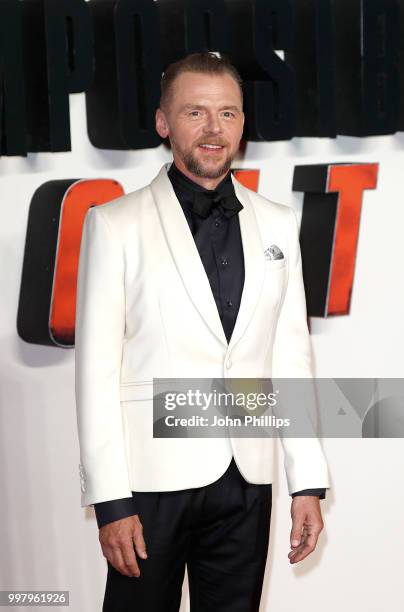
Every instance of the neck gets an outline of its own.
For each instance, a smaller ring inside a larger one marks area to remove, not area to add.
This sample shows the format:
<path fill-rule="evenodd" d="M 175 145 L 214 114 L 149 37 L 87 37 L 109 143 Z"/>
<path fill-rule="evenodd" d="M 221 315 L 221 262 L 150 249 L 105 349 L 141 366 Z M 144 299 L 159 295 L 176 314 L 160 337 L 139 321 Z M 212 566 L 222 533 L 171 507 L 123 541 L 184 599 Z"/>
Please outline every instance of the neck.
<path fill-rule="evenodd" d="M 195 175 L 189 171 L 180 159 L 175 159 L 174 157 L 174 162 L 177 168 L 188 178 L 199 185 L 206 189 L 210 190 L 214 190 L 221 181 L 225 178 L 229 171 L 224 172 L 222 175 L 217 178 L 208 178 Z"/>

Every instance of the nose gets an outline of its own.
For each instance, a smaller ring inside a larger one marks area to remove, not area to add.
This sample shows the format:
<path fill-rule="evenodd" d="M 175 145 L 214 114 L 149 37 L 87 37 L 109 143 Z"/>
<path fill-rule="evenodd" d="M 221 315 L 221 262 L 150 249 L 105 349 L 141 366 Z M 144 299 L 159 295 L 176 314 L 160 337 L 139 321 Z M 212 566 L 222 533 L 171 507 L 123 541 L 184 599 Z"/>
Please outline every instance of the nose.
<path fill-rule="evenodd" d="M 221 123 L 220 122 L 220 118 L 214 113 L 208 113 L 206 117 L 206 121 L 204 127 L 204 128 L 205 133 L 217 134 L 221 133 L 222 129 Z"/>

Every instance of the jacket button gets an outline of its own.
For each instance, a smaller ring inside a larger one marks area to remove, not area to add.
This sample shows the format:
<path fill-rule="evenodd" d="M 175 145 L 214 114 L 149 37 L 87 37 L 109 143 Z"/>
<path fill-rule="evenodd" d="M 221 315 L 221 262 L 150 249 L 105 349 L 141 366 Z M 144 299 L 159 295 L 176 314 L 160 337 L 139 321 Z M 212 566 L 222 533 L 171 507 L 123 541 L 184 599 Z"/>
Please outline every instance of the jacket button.
<path fill-rule="evenodd" d="M 226 368 L 229 369 L 231 368 L 232 364 L 232 363 L 231 359 L 228 359 L 226 363 Z"/>

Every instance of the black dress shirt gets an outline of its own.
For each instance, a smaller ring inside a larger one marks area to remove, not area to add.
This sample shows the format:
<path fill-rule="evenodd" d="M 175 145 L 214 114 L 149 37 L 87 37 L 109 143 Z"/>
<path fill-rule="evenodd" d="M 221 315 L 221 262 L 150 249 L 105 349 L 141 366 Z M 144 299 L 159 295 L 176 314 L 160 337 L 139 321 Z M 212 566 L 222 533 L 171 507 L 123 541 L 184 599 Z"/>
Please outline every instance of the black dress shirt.
<path fill-rule="evenodd" d="M 237 212 L 224 214 L 223 209 L 214 205 L 206 219 L 193 210 L 194 200 L 198 193 L 203 192 L 211 195 L 211 192 L 193 181 L 186 176 L 172 162 L 168 175 L 185 216 L 194 239 L 208 278 L 228 343 L 234 328 L 239 308 L 244 282 L 244 260 L 239 220 Z M 109 522 L 127 517 L 136 513 L 136 492 L 132 492 L 132 498 L 125 498 L 94 504 L 98 527 L 101 527 Z M 229 182 L 236 199 L 229 170 L 226 176 L 218 185 L 214 191 L 219 195 L 225 190 L 229 191 Z M 303 495 L 316 495 L 321 499 L 325 499 L 325 489 L 306 489 L 292 494 L 292 497 Z"/>

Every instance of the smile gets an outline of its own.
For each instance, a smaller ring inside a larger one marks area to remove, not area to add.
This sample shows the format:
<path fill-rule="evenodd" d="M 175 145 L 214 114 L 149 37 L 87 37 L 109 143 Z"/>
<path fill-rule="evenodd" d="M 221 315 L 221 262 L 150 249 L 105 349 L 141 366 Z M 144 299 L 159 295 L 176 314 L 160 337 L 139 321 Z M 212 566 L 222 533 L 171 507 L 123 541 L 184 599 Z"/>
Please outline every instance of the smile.
<path fill-rule="evenodd" d="M 220 145 L 206 144 L 202 144 L 198 147 L 206 151 L 213 152 L 221 151 L 224 147 Z"/>

